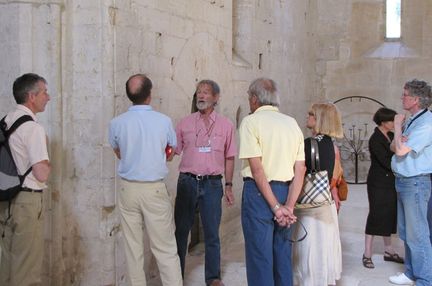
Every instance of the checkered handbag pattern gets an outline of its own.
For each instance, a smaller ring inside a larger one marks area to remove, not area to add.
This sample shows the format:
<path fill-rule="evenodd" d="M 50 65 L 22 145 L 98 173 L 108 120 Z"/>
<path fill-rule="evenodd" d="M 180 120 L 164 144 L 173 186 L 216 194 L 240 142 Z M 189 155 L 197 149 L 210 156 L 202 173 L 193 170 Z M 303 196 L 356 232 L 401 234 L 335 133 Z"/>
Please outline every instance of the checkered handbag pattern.
<path fill-rule="evenodd" d="M 315 138 L 311 138 L 311 172 L 305 176 L 302 190 L 297 201 L 297 208 L 306 208 L 317 207 L 325 204 L 329 204 L 332 202 L 332 198 L 330 190 L 330 185 L 328 177 L 328 174 L 326 170 L 321 171 L 319 163 L 318 144 Z"/>
<path fill-rule="evenodd" d="M 327 171 L 320 171 L 305 175 L 302 191 L 297 202 L 300 204 L 310 204 L 312 208 L 312 206 L 319 206 L 323 204 L 331 203 L 331 196 L 328 175 Z"/>

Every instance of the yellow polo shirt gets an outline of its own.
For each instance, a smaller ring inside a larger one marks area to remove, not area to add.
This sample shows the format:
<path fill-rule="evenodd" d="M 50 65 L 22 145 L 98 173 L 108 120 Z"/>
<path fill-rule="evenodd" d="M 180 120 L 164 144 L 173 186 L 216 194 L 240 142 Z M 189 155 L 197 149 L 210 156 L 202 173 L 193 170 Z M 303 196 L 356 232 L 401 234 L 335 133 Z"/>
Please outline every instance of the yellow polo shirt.
<path fill-rule="evenodd" d="M 252 175 L 247 158 L 261 157 L 262 164 L 268 181 L 276 180 L 279 181 L 290 181 L 294 176 L 294 165 L 295 161 L 305 161 L 304 146 L 304 138 L 302 132 L 295 119 L 279 112 L 278 108 L 270 105 L 266 105 L 260 107 L 252 114 L 243 119 L 239 129 L 240 141 L 239 158 L 243 159 L 241 173 L 243 177 L 252 177 Z"/>

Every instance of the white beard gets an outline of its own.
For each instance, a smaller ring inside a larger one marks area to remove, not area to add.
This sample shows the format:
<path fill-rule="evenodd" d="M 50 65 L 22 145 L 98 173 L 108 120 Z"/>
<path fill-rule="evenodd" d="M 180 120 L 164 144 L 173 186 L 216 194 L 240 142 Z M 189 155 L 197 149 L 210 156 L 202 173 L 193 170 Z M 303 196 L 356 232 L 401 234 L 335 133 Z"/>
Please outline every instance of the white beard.
<path fill-rule="evenodd" d="M 214 103 L 213 102 L 203 101 L 198 101 L 196 104 L 197 109 L 201 111 L 209 108 L 214 106 Z"/>

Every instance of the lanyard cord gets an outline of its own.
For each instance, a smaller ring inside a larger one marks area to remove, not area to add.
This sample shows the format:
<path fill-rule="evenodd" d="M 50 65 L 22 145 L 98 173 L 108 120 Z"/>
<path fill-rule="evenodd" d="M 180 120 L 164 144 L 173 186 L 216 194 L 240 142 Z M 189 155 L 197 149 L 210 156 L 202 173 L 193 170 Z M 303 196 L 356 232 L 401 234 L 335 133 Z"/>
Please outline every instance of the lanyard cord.
<path fill-rule="evenodd" d="M 416 116 L 410 121 L 408 125 L 404 130 L 404 132 L 408 130 L 408 129 L 414 121 L 420 117 L 422 115 L 427 112 L 428 109 L 424 109 L 421 113 Z"/>
<path fill-rule="evenodd" d="M 206 131 L 203 137 L 207 136 L 207 139 L 208 141 L 206 146 L 210 146 L 210 138 L 216 122 L 217 117 L 215 114 L 215 119 L 214 121 L 209 117 L 210 120 L 212 120 L 212 122 L 208 129 L 206 126 L 204 121 L 204 127 Z M 198 131 L 198 123 L 200 114 L 198 117 L 195 121 L 195 136 L 196 134 L 195 142 L 195 146 L 198 147 L 197 145 L 199 133 L 200 133 L 202 129 L 199 129 Z"/>

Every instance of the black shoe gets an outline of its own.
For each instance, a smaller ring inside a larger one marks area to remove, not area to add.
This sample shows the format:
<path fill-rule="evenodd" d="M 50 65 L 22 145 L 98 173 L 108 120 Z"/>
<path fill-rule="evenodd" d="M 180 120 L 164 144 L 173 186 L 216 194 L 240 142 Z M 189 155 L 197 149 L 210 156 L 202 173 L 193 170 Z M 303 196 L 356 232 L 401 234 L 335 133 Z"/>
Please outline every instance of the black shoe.
<path fill-rule="evenodd" d="M 402 264 L 404 263 L 404 259 L 401 257 L 396 253 L 394 253 L 392 254 L 386 251 L 384 253 L 384 261 L 389 261 Z"/>
<path fill-rule="evenodd" d="M 373 261 L 372 263 L 371 257 L 367 257 L 363 254 L 362 260 L 363 266 L 367 268 L 372 269 L 375 267 Z"/>

